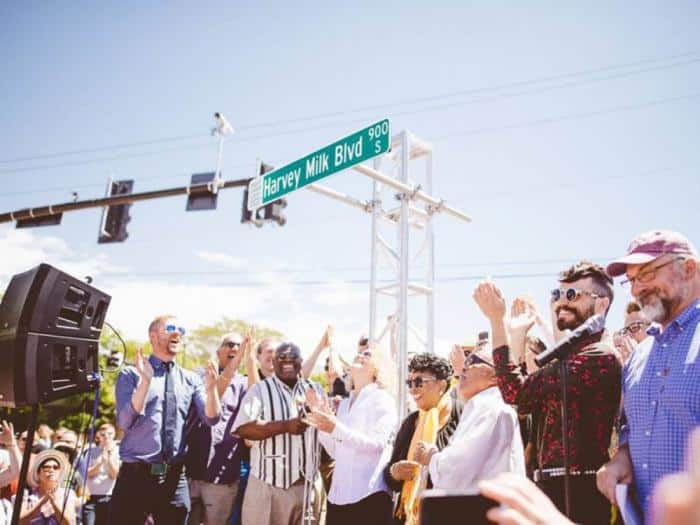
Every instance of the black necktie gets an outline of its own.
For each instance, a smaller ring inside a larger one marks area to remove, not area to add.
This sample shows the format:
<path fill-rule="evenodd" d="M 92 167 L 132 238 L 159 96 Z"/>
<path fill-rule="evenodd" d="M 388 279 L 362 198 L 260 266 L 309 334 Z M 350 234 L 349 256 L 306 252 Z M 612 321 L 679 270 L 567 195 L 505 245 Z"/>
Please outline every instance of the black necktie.
<path fill-rule="evenodd" d="M 174 363 L 172 362 L 162 363 L 165 371 L 164 379 L 163 416 L 163 421 L 161 435 L 162 451 L 163 461 L 167 462 L 171 460 L 174 454 L 176 424 L 177 416 L 177 408 L 174 390 L 174 380 L 172 370 Z"/>

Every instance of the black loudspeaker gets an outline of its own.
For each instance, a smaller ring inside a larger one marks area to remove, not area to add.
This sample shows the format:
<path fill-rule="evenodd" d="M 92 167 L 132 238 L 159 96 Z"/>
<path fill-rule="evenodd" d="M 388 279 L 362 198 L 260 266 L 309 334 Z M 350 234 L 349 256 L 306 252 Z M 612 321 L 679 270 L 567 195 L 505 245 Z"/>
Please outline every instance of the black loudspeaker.
<path fill-rule="evenodd" d="M 0 406 L 13 407 L 45 403 L 74 394 L 94 390 L 99 382 L 98 352 L 100 335 L 111 297 L 78 279 L 74 278 L 47 264 L 41 264 L 35 268 L 14 276 L 5 292 L 0 308 Z"/>

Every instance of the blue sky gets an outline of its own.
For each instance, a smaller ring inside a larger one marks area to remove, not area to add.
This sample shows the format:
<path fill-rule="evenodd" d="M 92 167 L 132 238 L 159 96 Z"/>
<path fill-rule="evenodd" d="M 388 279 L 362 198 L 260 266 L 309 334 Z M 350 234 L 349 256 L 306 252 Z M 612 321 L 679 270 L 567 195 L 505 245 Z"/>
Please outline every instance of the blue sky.
<path fill-rule="evenodd" d="M 352 8 L 328 3 L 170 3 L 3 3 L 0 7 L 0 100 L 0 211 L 64 202 L 77 190 L 82 198 L 102 196 L 107 178 L 135 179 L 135 191 L 187 184 L 190 174 L 214 170 L 217 142 L 208 135 L 214 110 L 223 112 L 238 131 L 224 147 L 224 178 L 252 177 L 257 156 L 275 165 L 291 161 L 381 118 L 390 117 L 394 133 L 406 129 L 434 144 L 434 193 L 474 217 L 470 226 L 444 216 L 436 218 L 436 332 L 440 351 L 485 326 L 470 297 L 477 278 L 492 275 L 508 295 L 531 293 L 543 309 L 557 272 L 582 257 L 602 262 L 623 252 L 633 234 L 656 227 L 678 229 L 699 243 L 694 212 L 699 188 L 700 6 L 695 2 L 588 2 L 565 6 L 552 2 L 471 2 L 426 4 L 417 2 L 355 3 Z M 44 260 L 74 273 L 91 273 L 97 286 L 112 294 L 111 321 L 133 337 L 144 337 L 149 319 L 165 310 L 177 313 L 191 326 L 227 315 L 279 328 L 308 349 L 328 322 L 338 325 L 340 345 L 347 348 L 368 323 L 368 285 L 360 282 L 369 278 L 370 216 L 304 190 L 289 197 L 286 227 L 251 228 L 240 224 L 241 191 L 222 192 L 216 212 L 185 213 L 184 197 L 134 204 L 129 238 L 124 244 L 97 245 L 99 210 L 66 214 L 60 227 L 15 231 L 12 225 L 0 225 L 0 285 L 12 275 Z M 326 180 L 324 184 L 362 199 L 371 198 L 371 181 L 348 171 Z M 619 324 L 626 293 L 619 288 L 610 324 Z M 423 320 L 416 307 L 413 322 Z"/>

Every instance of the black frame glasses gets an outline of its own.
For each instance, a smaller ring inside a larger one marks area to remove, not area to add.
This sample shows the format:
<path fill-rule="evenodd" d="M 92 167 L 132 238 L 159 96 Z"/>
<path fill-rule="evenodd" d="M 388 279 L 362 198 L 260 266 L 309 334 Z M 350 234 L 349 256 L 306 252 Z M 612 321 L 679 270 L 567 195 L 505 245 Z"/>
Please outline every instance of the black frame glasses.
<path fill-rule="evenodd" d="M 554 288 L 551 292 L 551 296 L 550 300 L 554 303 L 559 301 L 565 298 L 568 302 L 572 302 L 577 300 L 583 295 L 587 295 L 594 298 L 600 298 L 601 295 L 585 290 L 573 287 L 570 287 L 565 289 L 558 288 Z"/>
<path fill-rule="evenodd" d="M 429 378 L 417 377 L 413 379 L 408 379 L 404 382 L 408 388 L 422 388 L 425 383 L 435 382 L 438 380 L 435 378 Z"/>
<path fill-rule="evenodd" d="M 635 334 L 650 324 L 649 322 L 641 321 L 634 321 L 620 330 L 621 335 Z"/>
<path fill-rule="evenodd" d="M 495 368 L 495 366 L 477 355 L 477 354 L 472 353 L 466 360 L 465 362 L 465 366 L 470 366 L 478 364 L 484 364 L 492 368 Z"/>
<path fill-rule="evenodd" d="M 621 279 L 620 284 L 624 287 L 628 286 L 633 286 L 635 282 L 643 283 L 647 283 L 653 281 L 656 276 L 656 272 L 662 268 L 671 264 L 674 262 L 681 261 L 685 259 L 684 257 L 676 257 L 658 266 L 640 271 L 636 277 Z"/>

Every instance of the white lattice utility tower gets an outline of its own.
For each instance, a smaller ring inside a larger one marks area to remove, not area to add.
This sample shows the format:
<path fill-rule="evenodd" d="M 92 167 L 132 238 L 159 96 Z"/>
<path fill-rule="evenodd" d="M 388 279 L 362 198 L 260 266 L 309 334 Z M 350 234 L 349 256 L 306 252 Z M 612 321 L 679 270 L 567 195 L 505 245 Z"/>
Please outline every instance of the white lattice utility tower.
<path fill-rule="evenodd" d="M 316 184 L 307 188 L 372 213 L 369 335 L 371 340 L 380 340 L 388 329 L 386 317 L 382 317 L 382 330 L 379 317 L 380 302 L 386 307 L 387 298 L 389 303 L 385 311 L 396 316 L 398 323 L 398 374 L 399 412 L 402 418 L 406 411 L 406 390 L 403 386 L 407 376 L 407 357 L 409 331 L 428 353 L 434 351 L 434 244 L 432 220 L 435 214 L 444 212 L 466 222 L 472 222 L 468 216 L 448 205 L 442 200 L 432 196 L 432 146 L 405 130 L 392 138 L 390 152 L 373 160 L 373 169 L 361 164 L 351 168 L 373 179 L 373 196 L 371 201 L 361 201 Z M 423 299 L 425 328 L 421 330 L 413 323 L 409 303 L 409 298 Z"/>

